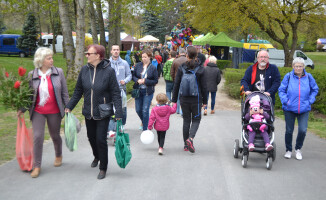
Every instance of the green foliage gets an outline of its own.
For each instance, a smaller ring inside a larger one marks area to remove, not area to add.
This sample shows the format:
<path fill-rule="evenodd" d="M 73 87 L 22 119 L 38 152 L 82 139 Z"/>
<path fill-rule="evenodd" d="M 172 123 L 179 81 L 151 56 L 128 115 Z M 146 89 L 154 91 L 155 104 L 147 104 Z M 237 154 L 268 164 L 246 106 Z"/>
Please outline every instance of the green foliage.
<path fill-rule="evenodd" d="M 316 50 L 316 43 L 314 42 L 309 42 L 305 44 L 302 50 L 302 51 L 307 52 L 315 52 Z"/>
<path fill-rule="evenodd" d="M 69 97 L 72 97 L 73 94 L 75 89 L 76 84 L 76 80 L 74 79 L 67 79 L 67 87 L 69 95 Z"/>
<path fill-rule="evenodd" d="M 37 49 L 37 43 L 36 45 L 37 40 L 37 36 L 38 32 L 37 29 L 37 25 L 36 18 L 33 13 L 29 13 L 23 27 L 23 31 L 22 29 L 23 35 L 18 39 L 18 43 L 17 47 L 21 49 L 27 49 L 33 52 Z"/>
<path fill-rule="evenodd" d="M 224 70 L 226 68 L 231 68 L 232 66 L 232 61 L 228 60 L 217 60 L 217 65 L 220 70 Z"/>
<path fill-rule="evenodd" d="M 240 69 L 246 69 L 250 66 L 254 64 L 255 63 L 249 63 L 243 62 L 245 63 L 240 63 L 239 66 Z"/>
<path fill-rule="evenodd" d="M 2 34 L 6 29 L 6 27 L 3 21 L 3 17 L 1 13 L 0 14 L 0 34 Z"/>
<path fill-rule="evenodd" d="M 159 38 L 161 42 L 164 41 L 165 35 L 169 33 L 163 25 L 162 18 L 154 13 L 153 11 L 147 10 L 146 10 L 143 17 L 143 21 L 141 24 L 142 29 L 143 27 L 143 31 L 144 35 L 151 35 Z"/>
<path fill-rule="evenodd" d="M 22 30 L 8 29 L 4 31 L 3 34 L 15 34 L 22 35 Z"/>

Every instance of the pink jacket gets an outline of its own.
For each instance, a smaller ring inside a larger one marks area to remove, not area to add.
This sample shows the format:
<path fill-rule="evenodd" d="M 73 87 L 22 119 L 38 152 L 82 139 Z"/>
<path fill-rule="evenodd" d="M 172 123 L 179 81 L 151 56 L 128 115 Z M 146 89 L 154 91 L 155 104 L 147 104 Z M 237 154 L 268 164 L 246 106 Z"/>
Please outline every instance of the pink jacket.
<path fill-rule="evenodd" d="M 155 130 L 160 131 L 165 131 L 169 129 L 169 121 L 170 115 L 175 113 L 177 108 L 177 104 L 173 104 L 175 105 L 172 107 L 168 105 L 158 105 L 152 108 L 151 113 L 149 119 L 148 128 L 149 130 L 153 129 L 153 123 L 154 125 Z"/>

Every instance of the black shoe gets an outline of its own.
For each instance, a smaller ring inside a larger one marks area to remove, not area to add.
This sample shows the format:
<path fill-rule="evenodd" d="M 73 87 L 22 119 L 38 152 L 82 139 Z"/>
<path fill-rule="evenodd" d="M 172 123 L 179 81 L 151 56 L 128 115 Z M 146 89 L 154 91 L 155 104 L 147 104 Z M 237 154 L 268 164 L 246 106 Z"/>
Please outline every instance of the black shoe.
<path fill-rule="evenodd" d="M 100 170 L 99 175 L 98 173 L 97 179 L 104 179 L 106 175 L 106 170 Z"/>
<path fill-rule="evenodd" d="M 91 167 L 94 168 L 98 165 L 99 160 L 95 158 L 91 164 Z"/>

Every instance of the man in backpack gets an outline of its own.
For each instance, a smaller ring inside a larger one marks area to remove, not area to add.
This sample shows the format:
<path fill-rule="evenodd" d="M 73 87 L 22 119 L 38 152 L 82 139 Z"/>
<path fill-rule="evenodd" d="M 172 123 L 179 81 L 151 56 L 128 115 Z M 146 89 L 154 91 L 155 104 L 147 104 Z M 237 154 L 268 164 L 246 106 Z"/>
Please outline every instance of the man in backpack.
<path fill-rule="evenodd" d="M 177 52 L 173 51 L 172 50 L 170 54 L 171 58 L 169 59 L 168 59 L 164 65 L 163 69 L 163 73 L 164 79 L 166 83 L 166 94 L 170 101 L 171 101 L 171 94 L 173 90 L 173 80 L 170 72 L 171 70 L 172 64 L 174 60 L 176 57 Z"/>

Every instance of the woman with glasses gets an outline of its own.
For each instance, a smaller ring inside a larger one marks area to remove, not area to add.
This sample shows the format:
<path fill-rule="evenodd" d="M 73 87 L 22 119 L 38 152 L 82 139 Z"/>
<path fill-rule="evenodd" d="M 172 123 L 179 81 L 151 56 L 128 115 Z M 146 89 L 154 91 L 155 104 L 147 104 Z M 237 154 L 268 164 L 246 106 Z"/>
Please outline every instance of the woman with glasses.
<path fill-rule="evenodd" d="M 120 120 L 122 117 L 122 106 L 119 86 L 116 77 L 114 69 L 110 65 L 110 60 L 104 59 L 105 53 L 105 48 L 101 45 L 90 45 L 85 53 L 87 60 L 87 65 L 83 66 L 79 74 L 75 88 L 74 94 L 66 107 L 66 112 L 71 112 L 80 100 L 83 95 L 84 101 L 82 113 L 85 117 L 87 134 L 93 153 L 94 159 L 91 164 L 91 167 L 96 167 L 100 161 L 99 167 L 100 171 L 97 177 L 99 179 L 105 179 L 108 163 L 107 129 L 109 122 L 110 116 L 101 117 L 98 105 L 113 102 L 116 110 L 115 117 Z"/>
<path fill-rule="evenodd" d="M 296 140 L 295 150 L 296 154 L 296 159 L 302 160 L 302 155 L 301 150 L 306 135 L 308 124 L 309 113 L 311 109 L 311 105 L 315 102 L 317 93 L 319 89 L 315 80 L 310 73 L 306 72 L 303 58 L 298 57 L 293 60 L 292 66 L 293 70 L 285 75 L 281 84 L 279 88 L 279 96 L 282 104 L 282 108 L 284 113 L 286 125 L 285 140 L 286 149 L 285 158 L 290 159 L 292 155 L 292 142 L 295 120 L 297 117 L 298 125 L 298 134 Z"/>

